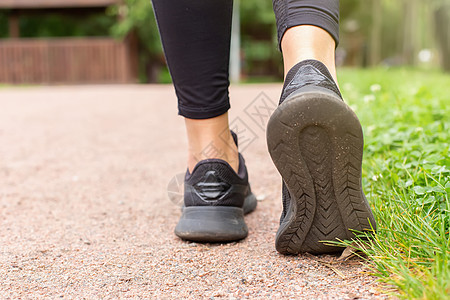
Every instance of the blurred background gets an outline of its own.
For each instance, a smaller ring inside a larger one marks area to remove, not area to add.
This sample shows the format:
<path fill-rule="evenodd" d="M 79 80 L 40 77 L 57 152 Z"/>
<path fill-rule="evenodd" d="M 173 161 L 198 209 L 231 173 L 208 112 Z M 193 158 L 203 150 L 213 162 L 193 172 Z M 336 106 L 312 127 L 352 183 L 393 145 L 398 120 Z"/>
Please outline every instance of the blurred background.
<path fill-rule="evenodd" d="M 56 84 L 123 83 L 170 83 L 170 76 L 166 67 L 150 0 L 0 0 L 0 84 Z M 450 73 L 450 0 L 341 0 L 341 42 L 336 54 L 338 66 L 359 67 L 364 68 L 380 66 L 389 67 L 409 67 L 425 69 L 441 69 Z M 243 82 L 264 82 L 282 80 L 282 66 L 281 55 L 277 48 L 275 21 L 270 0 L 235 0 L 235 9 L 233 49 L 232 78 Z"/>

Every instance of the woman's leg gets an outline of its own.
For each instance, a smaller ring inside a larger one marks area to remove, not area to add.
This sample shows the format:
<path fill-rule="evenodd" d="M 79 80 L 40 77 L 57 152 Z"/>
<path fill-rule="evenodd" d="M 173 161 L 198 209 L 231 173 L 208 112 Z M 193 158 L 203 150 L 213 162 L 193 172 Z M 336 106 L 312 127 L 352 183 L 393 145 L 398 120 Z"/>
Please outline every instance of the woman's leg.
<path fill-rule="evenodd" d="M 227 111 L 230 107 L 228 93 L 228 73 L 230 49 L 232 10 L 232 0 L 152 0 L 167 61 L 174 84 L 178 100 L 179 114 L 185 117 L 185 121 L 189 145 L 188 152 L 188 168 L 184 183 L 184 206 L 182 215 L 175 229 L 175 234 L 185 240 L 205 242 L 226 242 L 238 240 L 247 237 L 248 231 L 243 215 L 254 210 L 257 204 L 256 198 L 251 192 L 244 160 L 237 150 L 237 137 L 232 135 L 229 128 Z"/>
<path fill-rule="evenodd" d="M 228 113 L 225 113 L 219 116 L 207 119 L 191 119 L 185 118 L 185 124 L 187 132 L 188 142 L 188 168 L 191 173 L 196 164 L 200 161 L 211 158 L 218 158 L 227 161 L 233 169 L 237 173 L 239 165 L 237 145 L 235 143 L 230 133 L 228 121 Z"/>
<path fill-rule="evenodd" d="M 339 0 L 273 0 L 273 5 L 276 16 L 277 22 L 279 46 L 283 54 L 285 74 L 296 64 L 301 61 L 309 59 L 313 59 L 323 62 L 328 69 L 336 82 L 335 55 L 335 49 L 339 40 Z"/>
<path fill-rule="evenodd" d="M 153 0 L 153 5 L 167 62 L 174 84 L 178 100 L 179 114 L 185 118 L 189 146 L 188 151 L 188 167 L 191 172 L 199 161 L 209 158 L 219 158 L 228 162 L 234 170 L 238 170 L 238 155 L 237 148 L 229 131 L 228 118 L 227 112 L 230 107 L 228 90 L 229 84 L 228 74 L 232 12 L 232 0 L 213 1 L 209 0 Z"/>
<path fill-rule="evenodd" d="M 281 42 L 281 47 L 283 56 L 285 75 L 293 66 L 302 61 L 309 59 L 314 59 L 322 62 L 326 66 L 333 77 L 334 81 L 337 83 L 336 69 L 335 64 L 335 41 L 329 33 L 323 29 L 316 26 L 305 25 L 288 28 Z"/>
<path fill-rule="evenodd" d="M 357 117 L 343 101 L 337 83 L 334 56 L 335 48 L 338 42 L 339 18 L 339 0 L 273 0 L 274 9 L 276 14 L 280 47 L 283 53 L 285 69 L 285 82 L 278 107 L 272 115 L 267 127 L 267 142 L 270 154 L 283 179 L 282 197 L 283 209 L 275 244 L 278 251 L 284 254 L 297 254 L 302 252 L 317 253 L 337 252 L 343 250 L 338 247 L 324 244 L 323 241 L 352 239 L 354 235 L 353 231 L 371 231 L 375 226 L 374 218 L 361 186 L 361 166 L 363 150 L 363 138 L 361 126 Z"/>

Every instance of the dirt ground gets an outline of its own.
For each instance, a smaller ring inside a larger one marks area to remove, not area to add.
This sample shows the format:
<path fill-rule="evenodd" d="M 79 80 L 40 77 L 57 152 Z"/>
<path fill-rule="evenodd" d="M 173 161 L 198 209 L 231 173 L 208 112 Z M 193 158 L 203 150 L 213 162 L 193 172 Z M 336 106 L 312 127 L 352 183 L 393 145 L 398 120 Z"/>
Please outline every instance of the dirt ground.
<path fill-rule="evenodd" d="M 373 277 L 369 276 L 361 260 L 354 259 L 344 263 L 338 263 L 335 256 L 319 256 L 303 255 L 292 257 L 280 256 L 273 246 L 281 209 L 280 191 L 281 181 L 266 151 L 264 127 L 268 116 L 277 104 L 281 84 L 236 86 L 231 88 L 232 108 L 230 113 L 232 126 L 239 132 L 242 152 L 247 162 L 252 188 L 260 201 L 257 210 L 246 218 L 250 237 L 238 243 L 219 245 L 205 245 L 180 241 L 172 232 L 181 213 L 176 202 L 180 199 L 179 186 L 170 179 L 185 171 L 186 143 L 182 118 L 177 116 L 176 99 L 172 86 L 153 85 L 141 86 L 25 87 L 0 89 L 0 298 L 159 298 L 163 299 L 190 298 L 221 298 L 374 299 L 385 298 Z"/>

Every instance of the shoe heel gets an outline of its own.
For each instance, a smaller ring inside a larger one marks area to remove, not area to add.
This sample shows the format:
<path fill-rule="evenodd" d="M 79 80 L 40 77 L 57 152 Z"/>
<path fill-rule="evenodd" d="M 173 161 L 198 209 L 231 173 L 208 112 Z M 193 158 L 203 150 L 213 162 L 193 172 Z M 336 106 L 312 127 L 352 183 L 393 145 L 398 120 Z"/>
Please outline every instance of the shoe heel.
<path fill-rule="evenodd" d="M 182 239 L 191 241 L 202 242 L 231 242 L 245 238 L 248 234 L 248 229 L 244 219 L 244 213 L 243 208 L 222 206 L 196 206 L 194 207 L 186 207 L 183 209 L 183 213 L 175 229 L 175 234 Z"/>
<path fill-rule="evenodd" d="M 302 90 L 286 99 L 273 114 L 268 124 L 267 141 L 269 152 L 289 191 L 291 200 L 276 236 L 276 250 L 283 254 L 296 254 L 306 252 L 317 254 L 341 251 L 341 248 L 324 244 L 323 241 L 351 239 L 355 236 L 353 230 L 365 231 L 375 227 L 375 221 L 369 205 L 363 193 L 361 185 L 361 166 L 363 150 L 363 134 L 358 118 L 342 100 L 328 92 L 327 93 L 316 87 L 316 91 Z"/>

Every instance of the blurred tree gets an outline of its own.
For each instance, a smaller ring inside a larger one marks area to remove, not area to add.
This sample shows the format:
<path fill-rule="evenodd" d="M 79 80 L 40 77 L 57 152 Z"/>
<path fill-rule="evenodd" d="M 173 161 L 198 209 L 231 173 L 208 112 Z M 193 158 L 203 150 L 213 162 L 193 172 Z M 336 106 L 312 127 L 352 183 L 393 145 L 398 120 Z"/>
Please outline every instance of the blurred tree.
<path fill-rule="evenodd" d="M 108 14 L 117 17 L 120 21 L 115 24 L 112 28 L 112 34 L 118 38 L 135 37 L 137 38 L 140 55 L 139 54 L 140 82 L 154 82 L 161 81 L 160 74 L 162 70 L 164 74 L 168 74 L 164 63 L 164 58 L 158 30 L 154 16 L 153 8 L 149 0 L 124 0 L 124 5 L 113 6 L 108 9 Z M 167 81 L 171 78 L 167 75 L 162 81 Z"/>
<path fill-rule="evenodd" d="M 58 12 L 48 12 L 45 14 L 41 14 L 37 15 L 33 14 L 26 14 L 21 16 L 19 20 L 20 31 L 21 37 L 51 37 L 74 36 L 109 36 L 109 28 L 115 23 L 115 19 L 108 16 L 97 13 L 89 14 L 81 19 L 79 16 L 68 14 L 62 14 Z M 8 10 L 0 11 L 0 38 L 5 38 L 9 37 L 8 22 L 8 15 L 12 12 Z"/>
<path fill-rule="evenodd" d="M 370 45 L 371 49 L 370 54 L 370 63 L 372 66 L 376 65 L 380 63 L 381 57 L 382 33 L 382 17 L 383 11 L 382 4 L 382 0 L 372 0 L 372 22 L 371 27 L 372 27 L 370 35 Z"/>
<path fill-rule="evenodd" d="M 55 13 L 50 13 L 43 15 L 25 15 L 20 18 L 20 29 L 21 37 L 56 37 L 79 36 L 109 36 L 109 28 L 115 23 L 114 19 L 108 16 L 100 14 L 91 14 L 81 19 L 79 16 L 72 16 L 68 14 L 63 15 Z"/>
<path fill-rule="evenodd" d="M 341 41 L 339 49 L 341 55 L 345 55 L 340 59 L 344 59 L 342 63 L 353 66 L 367 66 L 369 62 L 376 60 L 378 64 L 379 59 L 373 59 L 379 55 L 377 53 L 374 56 L 372 44 L 377 43 L 381 46 L 380 34 L 381 30 L 380 27 L 376 27 L 378 34 L 374 34 L 373 19 L 373 8 L 375 4 L 381 4 L 382 0 L 361 1 L 359 0 L 341 0 L 340 5 Z"/>
<path fill-rule="evenodd" d="M 450 0 L 436 0 L 435 3 L 434 13 L 434 17 L 435 33 L 438 45 L 441 53 L 442 67 L 445 71 L 450 72 Z"/>
<path fill-rule="evenodd" d="M 418 20 L 418 8 L 419 2 L 416 0 L 403 0 L 403 9 L 404 13 L 403 18 L 403 45 L 402 50 L 403 54 L 404 62 L 409 65 L 415 65 L 416 61 L 417 49 L 417 44 L 418 32 L 417 28 Z"/>
<path fill-rule="evenodd" d="M 4 38 L 8 37 L 8 18 L 6 12 L 1 12 L 0 10 L 0 38 Z"/>
<path fill-rule="evenodd" d="M 350 17 L 356 12 L 360 9 L 362 2 L 359 0 L 340 0 L 340 18 L 341 20 L 345 20 Z"/>
<path fill-rule="evenodd" d="M 348 62 L 361 66 L 368 58 L 373 65 L 380 64 L 397 65 L 406 63 L 413 64 L 419 51 L 424 48 L 433 48 L 438 50 L 442 59 L 442 67 L 450 71 L 450 0 L 404 0 L 400 1 L 384 0 L 340 0 L 341 14 L 341 48 L 343 53 L 347 53 Z M 112 6 L 107 11 L 107 15 L 95 14 L 81 20 L 65 15 L 49 14 L 43 17 L 26 16 L 20 19 L 20 29 L 23 37 L 81 36 L 112 35 L 118 38 L 136 38 L 140 50 L 139 61 L 141 81 L 170 81 L 170 77 L 164 63 L 164 58 L 152 7 L 150 0 L 123 0 L 123 5 Z M 276 23 L 272 8 L 272 0 L 242 0 L 240 4 L 241 14 L 242 54 L 243 70 L 251 76 L 282 77 L 281 55 L 277 48 Z M 0 11 L 0 38 L 8 37 L 8 11 Z"/>
<path fill-rule="evenodd" d="M 240 7 L 241 11 L 241 30 L 243 65 L 243 71 L 246 75 L 254 77 L 275 77 L 279 79 L 283 77 L 281 54 L 278 50 L 276 26 L 276 22 L 272 6 L 272 1 L 268 0 L 243 0 Z"/>
<path fill-rule="evenodd" d="M 276 34 L 275 23 L 275 19 L 272 6 L 272 1 L 250 0 L 241 1 L 241 28 L 245 35 L 250 36 L 256 39 L 262 39 L 273 38 L 273 35 Z"/>

